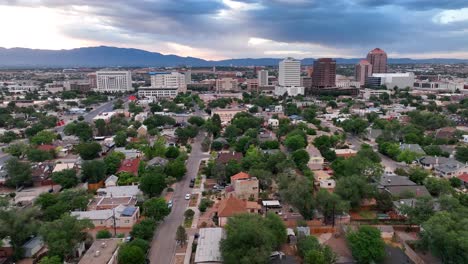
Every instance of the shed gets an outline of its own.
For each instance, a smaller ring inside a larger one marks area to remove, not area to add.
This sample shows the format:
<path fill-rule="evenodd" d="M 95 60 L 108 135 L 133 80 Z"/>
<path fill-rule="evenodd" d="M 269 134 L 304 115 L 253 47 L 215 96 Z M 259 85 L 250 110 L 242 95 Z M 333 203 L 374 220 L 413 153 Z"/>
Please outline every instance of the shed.
<path fill-rule="evenodd" d="M 30 258 L 36 255 L 44 246 L 44 242 L 42 238 L 42 237 L 37 236 L 39 237 L 35 237 L 26 242 L 22 247 L 24 251 L 24 257 Z"/>

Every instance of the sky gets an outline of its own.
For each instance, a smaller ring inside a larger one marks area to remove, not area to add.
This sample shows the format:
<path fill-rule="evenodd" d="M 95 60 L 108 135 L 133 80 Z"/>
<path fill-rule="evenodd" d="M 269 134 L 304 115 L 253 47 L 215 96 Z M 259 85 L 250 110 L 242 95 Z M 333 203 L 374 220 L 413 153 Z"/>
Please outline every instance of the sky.
<path fill-rule="evenodd" d="M 367 52 L 376 47 L 384 49 L 390 57 L 429 58 L 459 58 L 468 59 L 468 0 L 111 0 L 0 0 L 0 46 L 5 48 L 20 47 L 42 49 L 67 49 L 101 45 L 142 49 L 156 52 L 209 59 L 281 57 L 309 58 L 326 57 L 358 58 L 366 56 Z"/>

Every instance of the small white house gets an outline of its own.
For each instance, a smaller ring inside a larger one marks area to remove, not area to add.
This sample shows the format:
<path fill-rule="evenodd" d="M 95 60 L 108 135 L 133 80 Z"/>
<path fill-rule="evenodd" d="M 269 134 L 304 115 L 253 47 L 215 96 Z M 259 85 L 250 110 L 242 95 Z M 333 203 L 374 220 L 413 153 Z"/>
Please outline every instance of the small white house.
<path fill-rule="evenodd" d="M 319 184 L 320 188 L 329 189 L 334 189 L 336 185 L 336 184 L 335 180 L 331 179 L 327 179 L 319 181 Z"/>
<path fill-rule="evenodd" d="M 268 125 L 274 128 L 278 127 L 279 125 L 279 120 L 277 119 L 272 118 L 268 119 Z"/>

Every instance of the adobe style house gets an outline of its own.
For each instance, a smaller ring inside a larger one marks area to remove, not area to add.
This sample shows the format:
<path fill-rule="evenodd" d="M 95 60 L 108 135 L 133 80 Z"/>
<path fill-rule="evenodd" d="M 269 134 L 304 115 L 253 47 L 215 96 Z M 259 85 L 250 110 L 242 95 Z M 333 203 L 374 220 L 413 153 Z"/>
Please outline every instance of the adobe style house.
<path fill-rule="evenodd" d="M 244 172 L 239 173 L 231 177 L 231 184 L 234 189 L 232 193 L 236 198 L 254 201 L 258 200 L 259 188 L 259 182 L 257 178 L 253 177 L 253 178 L 248 174 Z"/>
<path fill-rule="evenodd" d="M 218 225 L 221 227 L 225 226 L 229 217 L 231 217 L 237 214 L 246 213 L 259 213 L 261 206 L 256 202 L 252 202 L 238 199 L 232 196 L 221 201 L 218 208 Z"/>

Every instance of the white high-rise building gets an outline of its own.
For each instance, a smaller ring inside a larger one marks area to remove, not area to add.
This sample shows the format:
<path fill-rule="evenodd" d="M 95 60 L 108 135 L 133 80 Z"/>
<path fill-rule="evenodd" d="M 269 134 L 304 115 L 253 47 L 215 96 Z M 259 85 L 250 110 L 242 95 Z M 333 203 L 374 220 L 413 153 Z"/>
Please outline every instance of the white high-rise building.
<path fill-rule="evenodd" d="M 176 72 L 171 72 L 173 73 L 158 73 L 154 75 L 151 76 L 151 87 L 154 88 L 176 88 L 181 92 L 186 92 L 186 77 L 184 74 Z"/>
<path fill-rule="evenodd" d="M 258 86 L 266 86 L 268 85 L 268 81 L 269 75 L 267 70 L 260 70 L 257 72 L 258 78 Z"/>
<path fill-rule="evenodd" d="M 96 81 L 97 87 L 94 91 L 101 92 L 112 92 L 110 93 L 119 92 L 124 92 L 133 91 L 132 82 L 131 71 L 96 71 Z"/>
<path fill-rule="evenodd" d="M 185 78 L 185 82 L 187 85 L 192 83 L 191 70 L 189 70 L 184 73 Z"/>
<path fill-rule="evenodd" d="M 285 87 L 294 86 L 299 87 L 301 83 L 300 84 L 301 63 L 300 61 L 290 57 L 288 57 L 279 63 L 279 74 L 278 79 L 280 87 L 281 86 L 287 86 Z"/>

